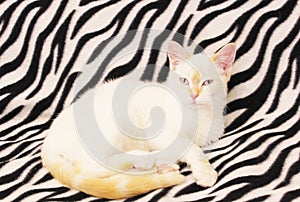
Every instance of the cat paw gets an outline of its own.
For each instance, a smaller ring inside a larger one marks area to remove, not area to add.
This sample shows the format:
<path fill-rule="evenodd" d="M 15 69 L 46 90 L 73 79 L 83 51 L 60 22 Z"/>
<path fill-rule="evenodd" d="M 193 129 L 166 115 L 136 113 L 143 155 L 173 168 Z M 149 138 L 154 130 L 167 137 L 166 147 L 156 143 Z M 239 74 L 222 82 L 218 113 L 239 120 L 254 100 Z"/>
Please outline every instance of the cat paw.
<path fill-rule="evenodd" d="M 202 187 L 210 187 L 214 185 L 216 183 L 218 176 L 217 172 L 215 170 L 211 169 L 209 172 L 205 171 L 207 172 L 203 173 L 201 178 L 196 181 L 197 184 Z"/>
<path fill-rule="evenodd" d="M 210 187 L 214 185 L 216 183 L 218 176 L 217 172 L 215 170 L 207 160 L 202 160 L 204 161 L 201 161 L 195 165 L 192 165 L 192 170 L 194 178 L 195 176 L 196 182 L 197 184 L 202 187 Z"/>
<path fill-rule="evenodd" d="M 153 168 L 154 166 L 154 159 L 153 159 L 149 157 L 147 159 L 147 157 L 145 158 L 138 158 L 134 160 L 133 161 L 134 168 L 140 170 L 149 170 Z"/>
<path fill-rule="evenodd" d="M 154 158 L 149 155 L 149 152 L 145 151 L 137 150 L 133 150 L 129 152 L 128 153 L 132 155 L 130 160 L 133 164 L 133 167 L 138 170 L 149 170 L 153 168 L 154 168 L 155 161 Z"/>
<path fill-rule="evenodd" d="M 177 164 L 169 165 L 168 163 L 160 161 L 157 161 L 156 164 L 157 172 L 161 174 L 164 173 L 175 172 L 179 171 L 179 167 L 180 168 Z"/>

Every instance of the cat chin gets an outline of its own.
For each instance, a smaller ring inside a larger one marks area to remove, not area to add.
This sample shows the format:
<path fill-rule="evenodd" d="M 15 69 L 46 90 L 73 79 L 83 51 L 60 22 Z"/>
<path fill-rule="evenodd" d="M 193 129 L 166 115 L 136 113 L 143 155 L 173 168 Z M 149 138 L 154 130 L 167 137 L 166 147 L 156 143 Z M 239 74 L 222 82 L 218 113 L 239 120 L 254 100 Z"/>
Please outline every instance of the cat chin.
<path fill-rule="evenodd" d="M 192 102 L 188 104 L 185 105 L 189 108 L 194 110 L 198 110 L 197 109 L 205 107 L 208 103 L 200 102 L 202 103 L 198 102 L 200 103 L 195 102 L 197 103 L 194 102 Z"/>
<path fill-rule="evenodd" d="M 207 102 L 197 102 L 197 101 L 193 103 L 195 105 L 200 107 L 210 104 Z"/>
<path fill-rule="evenodd" d="M 187 108 L 188 106 L 189 108 L 194 110 L 204 108 L 208 106 L 210 104 L 206 102 L 193 102 L 189 104 L 187 104 Z"/>

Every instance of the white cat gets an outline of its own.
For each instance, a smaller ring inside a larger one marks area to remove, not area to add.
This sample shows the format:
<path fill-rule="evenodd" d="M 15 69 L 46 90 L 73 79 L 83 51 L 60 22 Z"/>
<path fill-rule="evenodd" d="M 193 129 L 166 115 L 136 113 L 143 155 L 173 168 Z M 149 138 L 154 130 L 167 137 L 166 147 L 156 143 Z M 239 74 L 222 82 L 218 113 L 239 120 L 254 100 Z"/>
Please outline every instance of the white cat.
<path fill-rule="evenodd" d="M 66 109 L 55 119 L 43 144 L 41 155 L 44 167 L 48 169 L 54 177 L 67 186 L 97 197 L 114 199 L 125 198 L 147 192 L 155 189 L 179 184 L 184 181 L 184 176 L 179 173 L 179 168 L 175 163 L 179 161 L 185 162 L 191 167 L 192 173 L 198 185 L 205 187 L 213 186 L 217 179 L 217 174 L 200 147 L 219 139 L 223 132 L 223 112 L 226 102 L 227 81 L 229 81 L 233 62 L 235 57 L 236 49 L 234 44 L 228 44 L 209 59 L 203 54 L 190 55 L 177 42 L 169 42 L 168 55 L 170 63 L 170 72 L 164 89 L 161 85 L 148 84 L 143 82 L 119 79 L 102 84 L 84 95 L 72 106 Z M 94 116 L 103 136 L 103 141 L 89 139 L 83 144 L 85 138 L 93 136 L 95 131 L 91 129 L 93 122 L 92 116 Z M 123 89 L 132 87 L 141 86 L 129 103 Z M 126 171 L 141 170 L 150 172 L 139 175 L 131 175 Z M 156 106 L 161 107 L 166 114 L 155 111 L 150 111 Z M 95 105 L 81 109 L 89 103 L 93 103 Z M 92 115 L 87 109 L 93 109 Z M 101 151 L 96 154 L 92 151 Z M 92 145 L 90 151 L 88 144 Z M 150 173 L 154 170 L 158 171 L 154 173 Z"/>

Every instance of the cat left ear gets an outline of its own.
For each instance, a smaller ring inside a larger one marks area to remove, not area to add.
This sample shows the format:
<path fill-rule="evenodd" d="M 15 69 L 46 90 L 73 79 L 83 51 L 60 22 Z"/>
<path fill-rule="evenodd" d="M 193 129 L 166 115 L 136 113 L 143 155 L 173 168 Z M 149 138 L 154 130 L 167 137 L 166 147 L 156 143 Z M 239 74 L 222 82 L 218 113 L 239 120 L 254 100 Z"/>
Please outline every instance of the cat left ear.
<path fill-rule="evenodd" d="M 188 56 L 188 54 L 185 50 L 181 45 L 174 41 L 170 41 L 168 47 L 168 55 L 170 63 L 170 68 L 174 70 L 175 70 L 177 66 L 180 62 L 185 60 Z"/>
<path fill-rule="evenodd" d="M 231 74 L 232 68 L 233 63 L 234 63 L 236 52 L 236 47 L 234 43 L 230 43 L 226 45 L 220 50 L 215 54 L 212 56 L 212 60 L 217 66 L 221 71 L 221 73 L 229 78 Z"/>

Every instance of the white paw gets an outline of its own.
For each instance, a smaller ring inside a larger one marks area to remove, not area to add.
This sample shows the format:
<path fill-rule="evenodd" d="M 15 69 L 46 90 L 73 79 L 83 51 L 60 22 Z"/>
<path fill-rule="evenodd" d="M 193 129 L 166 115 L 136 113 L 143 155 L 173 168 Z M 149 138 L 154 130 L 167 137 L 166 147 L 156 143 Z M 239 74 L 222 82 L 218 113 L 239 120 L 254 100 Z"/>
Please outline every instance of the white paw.
<path fill-rule="evenodd" d="M 164 161 L 158 161 L 160 160 L 156 161 L 155 166 L 156 164 L 157 172 L 159 173 L 163 173 L 174 172 L 178 171 L 180 167 L 176 164 L 172 164 L 172 165 Z"/>
<path fill-rule="evenodd" d="M 135 168 L 139 170 L 148 170 L 154 167 L 154 159 L 149 157 L 136 157 L 133 161 L 134 168 Z"/>
<path fill-rule="evenodd" d="M 135 169 L 142 170 L 148 170 L 153 168 L 155 163 L 155 162 L 154 158 L 149 155 L 150 153 L 146 151 L 137 150 L 133 150 L 127 153 L 132 155 L 130 160 L 132 163 Z"/>
<path fill-rule="evenodd" d="M 216 182 L 218 177 L 218 174 L 207 160 L 203 160 L 191 166 L 193 175 L 195 177 L 196 181 L 197 184 L 203 187 L 209 187 L 213 186 Z"/>
<path fill-rule="evenodd" d="M 213 186 L 216 182 L 218 177 L 218 175 L 216 171 L 212 169 L 210 169 L 210 171 L 200 174 L 203 175 L 198 179 L 197 179 L 196 183 L 202 187 L 209 187 Z"/>

